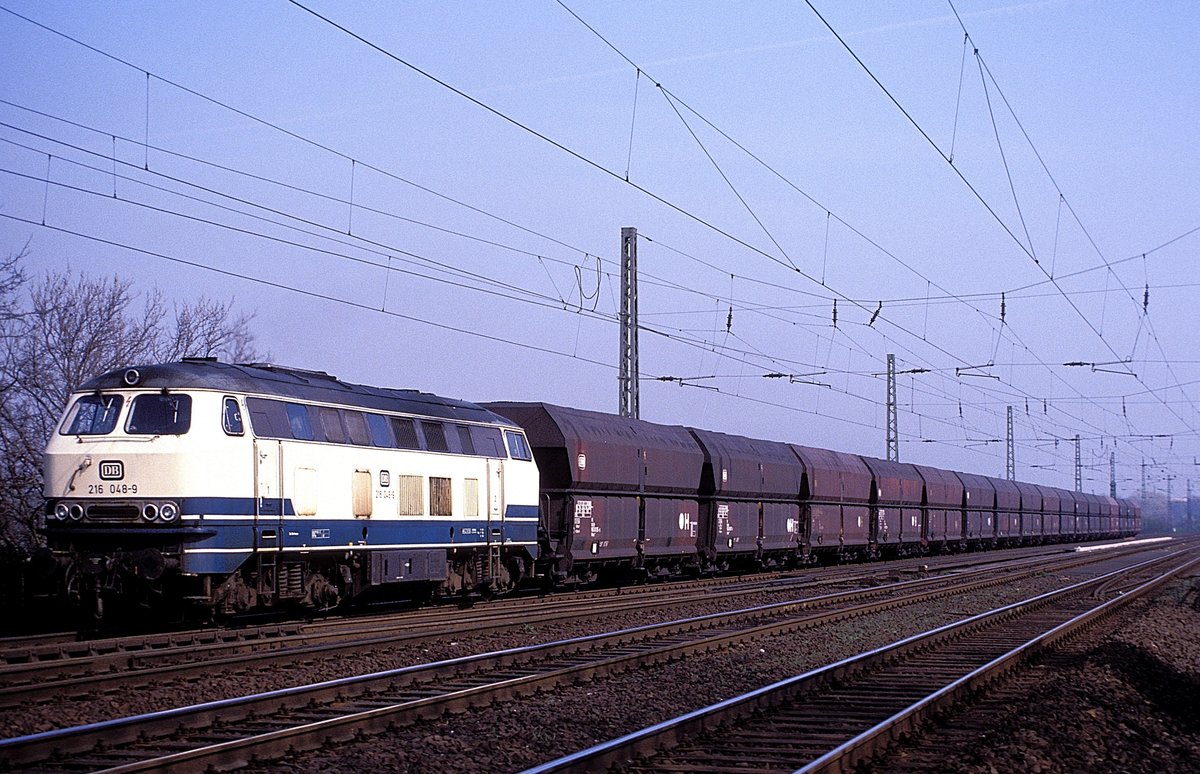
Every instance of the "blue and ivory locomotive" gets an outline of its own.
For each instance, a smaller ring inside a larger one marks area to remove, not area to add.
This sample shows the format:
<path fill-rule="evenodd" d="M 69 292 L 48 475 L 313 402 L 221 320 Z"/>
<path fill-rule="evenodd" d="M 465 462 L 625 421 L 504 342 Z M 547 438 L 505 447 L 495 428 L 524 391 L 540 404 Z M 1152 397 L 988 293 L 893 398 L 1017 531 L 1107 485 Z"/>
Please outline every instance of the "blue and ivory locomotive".
<path fill-rule="evenodd" d="M 532 572 L 538 534 L 538 472 L 523 431 L 514 423 L 476 405 L 409 390 L 381 389 L 345 383 L 326 374 L 266 365 L 228 365 L 204 358 L 114 371 L 87 381 L 70 399 L 63 420 L 48 445 L 45 458 L 46 536 L 72 595 L 102 605 L 103 598 L 189 600 L 221 610 L 243 610 L 292 600 L 321 609 L 376 588 L 408 584 L 407 590 L 425 595 L 511 588 Z"/>

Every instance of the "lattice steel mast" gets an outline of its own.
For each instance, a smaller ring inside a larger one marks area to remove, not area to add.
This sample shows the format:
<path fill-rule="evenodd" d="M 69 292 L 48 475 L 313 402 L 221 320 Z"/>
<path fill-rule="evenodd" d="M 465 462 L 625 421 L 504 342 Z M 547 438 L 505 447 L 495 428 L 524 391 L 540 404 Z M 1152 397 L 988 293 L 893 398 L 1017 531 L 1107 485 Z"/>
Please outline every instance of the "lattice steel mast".
<path fill-rule="evenodd" d="M 637 230 L 633 227 L 623 227 L 621 231 L 621 287 L 619 377 L 619 412 L 622 417 L 640 418 L 639 386 L 637 271 Z"/>
<path fill-rule="evenodd" d="M 890 353 L 887 356 L 887 415 L 886 438 L 886 459 L 895 462 L 899 462 L 898 443 L 897 398 L 896 385 L 895 355 Z"/>
<path fill-rule="evenodd" d="M 1015 481 L 1015 461 L 1014 448 L 1013 425 L 1013 406 L 1007 406 L 1007 426 L 1006 449 L 1006 480 Z"/>

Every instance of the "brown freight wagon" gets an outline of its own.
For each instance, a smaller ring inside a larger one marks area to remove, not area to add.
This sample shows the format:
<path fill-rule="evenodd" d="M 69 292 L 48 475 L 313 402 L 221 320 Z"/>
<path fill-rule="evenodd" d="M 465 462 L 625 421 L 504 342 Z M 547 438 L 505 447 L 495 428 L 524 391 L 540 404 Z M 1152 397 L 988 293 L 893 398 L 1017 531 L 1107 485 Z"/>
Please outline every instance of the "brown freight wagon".
<path fill-rule="evenodd" d="M 736 567 L 769 567 L 793 565 L 801 560 L 806 536 L 799 500 L 804 470 L 802 463 L 787 444 L 689 428 L 704 453 L 702 476 L 699 482 L 700 522 L 697 546 L 707 565 L 721 572 Z"/>
<path fill-rule="evenodd" d="M 801 518 L 809 527 L 807 549 L 822 558 L 844 560 L 871 556 L 875 551 L 870 528 L 871 520 L 872 475 L 861 458 L 855 455 L 792 444 L 791 448 L 805 468 L 801 489 Z"/>
<path fill-rule="evenodd" d="M 961 472 L 956 473 L 963 487 L 963 504 L 965 538 L 970 549 L 985 549 L 993 547 L 996 541 L 998 520 L 996 516 L 996 491 L 989 477 Z"/>
<path fill-rule="evenodd" d="M 962 481 L 951 471 L 916 464 L 916 469 L 925 483 L 922 501 L 925 512 L 926 536 L 929 548 L 933 552 L 959 551 L 966 547 L 964 528 L 963 507 L 964 489 Z"/>
<path fill-rule="evenodd" d="M 634 572 L 655 575 L 669 575 L 699 571 L 698 537 L 700 516 L 697 493 L 705 457 L 689 430 L 604 413 L 540 403 L 492 403 L 487 408 L 518 423 L 525 431 L 541 474 L 543 559 L 551 563 L 556 576 L 589 580 L 602 575 Z"/>

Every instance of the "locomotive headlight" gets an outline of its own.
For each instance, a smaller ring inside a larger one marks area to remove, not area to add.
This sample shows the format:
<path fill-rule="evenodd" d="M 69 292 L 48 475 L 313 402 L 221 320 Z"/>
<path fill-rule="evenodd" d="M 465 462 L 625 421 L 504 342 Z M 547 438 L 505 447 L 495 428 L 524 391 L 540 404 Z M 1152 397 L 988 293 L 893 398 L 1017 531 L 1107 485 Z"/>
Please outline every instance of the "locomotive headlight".
<path fill-rule="evenodd" d="M 179 510 L 177 505 L 171 502 L 167 502 L 162 504 L 159 510 L 159 516 L 162 521 L 169 523 L 175 521 L 179 515 Z"/>
<path fill-rule="evenodd" d="M 143 506 L 142 513 L 142 517 L 147 521 L 153 521 L 159 517 L 159 509 L 157 505 L 153 503 L 147 503 Z"/>
<path fill-rule="evenodd" d="M 77 521 L 82 520 L 84 513 L 83 505 L 77 503 L 69 506 L 68 512 L 70 519 Z"/>
<path fill-rule="evenodd" d="M 63 502 L 59 502 L 54 508 L 53 514 L 55 518 L 61 521 L 67 520 L 69 516 L 69 508 L 67 504 Z"/>

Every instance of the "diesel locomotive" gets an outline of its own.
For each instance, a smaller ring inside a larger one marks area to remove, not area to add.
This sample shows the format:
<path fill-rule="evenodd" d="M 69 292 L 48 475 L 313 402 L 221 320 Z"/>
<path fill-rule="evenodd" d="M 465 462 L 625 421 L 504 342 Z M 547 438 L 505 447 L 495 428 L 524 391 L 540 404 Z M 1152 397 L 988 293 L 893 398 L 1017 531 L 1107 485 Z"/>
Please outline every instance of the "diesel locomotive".
<path fill-rule="evenodd" d="M 235 365 L 193 359 L 114 371 L 87 381 L 72 398 L 45 455 L 46 536 L 68 594 L 101 610 L 106 598 L 149 604 L 189 600 L 208 608 L 239 611 L 290 601 L 324 609 L 378 587 L 405 584 L 420 593 L 480 588 L 510 589 L 532 573 L 538 528 L 538 472 L 521 428 L 478 406 L 414 391 L 381 389 L 348 384 L 323 373 L 263 365 Z"/>

